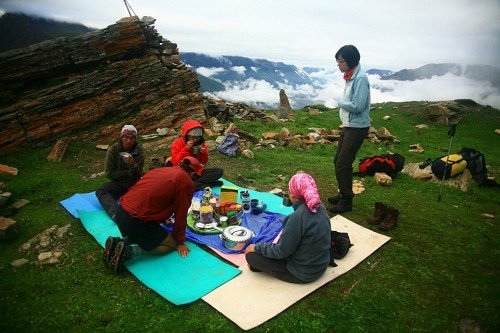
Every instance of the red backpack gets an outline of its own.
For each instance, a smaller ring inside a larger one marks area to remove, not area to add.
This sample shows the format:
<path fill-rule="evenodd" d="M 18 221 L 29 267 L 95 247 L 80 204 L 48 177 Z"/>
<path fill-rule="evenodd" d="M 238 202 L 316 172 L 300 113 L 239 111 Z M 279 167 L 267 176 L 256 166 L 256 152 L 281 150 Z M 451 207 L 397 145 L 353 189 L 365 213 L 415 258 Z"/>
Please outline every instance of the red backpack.
<path fill-rule="evenodd" d="M 396 154 L 388 154 L 376 155 L 360 159 L 359 166 L 359 172 L 362 174 L 373 175 L 377 172 L 383 172 L 392 177 L 402 170 L 404 166 L 404 157 L 400 154 L 394 153 Z"/>

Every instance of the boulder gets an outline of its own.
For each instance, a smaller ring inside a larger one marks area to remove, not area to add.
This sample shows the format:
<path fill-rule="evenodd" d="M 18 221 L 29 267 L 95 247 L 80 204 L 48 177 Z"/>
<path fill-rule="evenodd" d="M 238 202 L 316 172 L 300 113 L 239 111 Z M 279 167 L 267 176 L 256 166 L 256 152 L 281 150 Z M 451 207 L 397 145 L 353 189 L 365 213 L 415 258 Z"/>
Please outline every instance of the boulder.
<path fill-rule="evenodd" d="M 293 112 L 292 108 L 291 107 L 287 96 L 284 90 L 282 89 L 281 88 L 279 94 L 280 102 L 279 106 L 275 113 L 276 117 L 281 120 L 288 120 L 292 114 Z"/>

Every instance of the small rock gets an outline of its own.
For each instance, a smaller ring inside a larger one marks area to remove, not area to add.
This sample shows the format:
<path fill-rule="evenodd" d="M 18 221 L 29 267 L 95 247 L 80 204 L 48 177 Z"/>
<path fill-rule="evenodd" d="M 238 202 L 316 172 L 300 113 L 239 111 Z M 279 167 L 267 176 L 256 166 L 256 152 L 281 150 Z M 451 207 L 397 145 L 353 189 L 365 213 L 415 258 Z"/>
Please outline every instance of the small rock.
<path fill-rule="evenodd" d="M 283 190 L 278 188 L 274 188 L 274 189 L 269 191 L 269 193 L 275 194 L 276 195 L 280 195 L 278 194 L 283 193 Z"/>
<path fill-rule="evenodd" d="M 5 174 L 15 176 L 18 174 L 18 169 L 13 167 L 11 167 L 7 165 L 0 164 L 0 174 Z"/>
<path fill-rule="evenodd" d="M 19 250 L 22 251 L 26 252 L 27 251 L 31 248 L 31 243 L 29 242 L 22 244 Z"/>
<path fill-rule="evenodd" d="M 105 144 L 98 144 L 100 145 L 96 145 L 96 148 L 100 150 L 107 150 L 109 147 L 109 145 Z"/>
<path fill-rule="evenodd" d="M 242 155 L 250 159 L 254 158 L 254 153 L 248 149 L 244 149 L 241 153 L 242 153 Z"/>
<path fill-rule="evenodd" d="M 390 185 L 392 182 L 392 178 L 386 174 L 384 173 L 378 172 L 374 174 L 374 178 L 379 185 L 386 186 Z"/>
<path fill-rule="evenodd" d="M 94 179 L 95 178 L 104 176 L 105 172 L 98 172 L 100 173 L 95 173 L 91 175 L 87 178 L 92 179 Z"/>
<path fill-rule="evenodd" d="M 71 226 L 69 223 L 64 226 L 57 229 L 56 236 L 60 239 L 62 239 L 70 227 Z"/>
<path fill-rule="evenodd" d="M 494 215 L 486 213 L 483 213 L 482 216 L 488 219 L 494 219 L 495 217 Z"/>
<path fill-rule="evenodd" d="M 495 133 L 498 134 L 500 134 L 500 129 L 495 129 Z"/>
<path fill-rule="evenodd" d="M 289 138 L 290 136 L 290 131 L 285 127 L 283 127 L 280 131 L 280 137 L 283 139 Z"/>
<path fill-rule="evenodd" d="M 10 238 L 19 233 L 19 226 L 18 222 L 9 218 L 4 217 L 0 216 L 0 239 L 6 239 Z"/>
<path fill-rule="evenodd" d="M 41 235 L 40 238 L 39 245 L 43 248 L 48 247 L 46 246 L 50 245 L 51 241 L 50 235 Z"/>
<path fill-rule="evenodd" d="M 238 128 L 237 127 L 234 123 L 230 123 L 230 124 L 226 130 L 225 130 L 224 134 L 227 135 L 230 133 L 233 133 L 237 132 Z"/>
<path fill-rule="evenodd" d="M 17 259 L 11 262 L 11 265 L 14 267 L 20 267 L 28 263 L 30 261 L 24 258 L 21 259 Z"/>
<path fill-rule="evenodd" d="M 380 127 L 377 131 L 376 136 L 380 139 L 390 139 L 392 138 L 392 134 L 388 131 L 388 129 L 384 127 Z"/>
<path fill-rule="evenodd" d="M 424 124 L 419 124 L 415 126 L 417 129 L 423 129 L 428 128 L 428 125 Z"/>
<path fill-rule="evenodd" d="M 264 140 L 269 140 L 276 139 L 279 135 L 279 133 L 275 132 L 264 132 L 266 133 L 262 133 L 261 138 Z"/>
<path fill-rule="evenodd" d="M 413 144 L 409 146 L 409 152 L 420 153 L 424 152 L 425 151 L 423 147 L 418 143 L 414 144 Z"/>
<path fill-rule="evenodd" d="M 156 131 L 159 136 L 163 136 L 167 135 L 167 128 L 157 128 Z"/>
<path fill-rule="evenodd" d="M 383 117 L 383 120 L 389 120 L 392 118 L 388 115 L 387 115 Z"/>
<path fill-rule="evenodd" d="M 413 175 L 413 179 L 422 180 L 428 180 L 432 179 L 433 175 L 432 173 L 424 172 L 417 172 Z"/>
<path fill-rule="evenodd" d="M 365 186 L 364 185 L 361 181 L 357 180 L 355 180 L 354 182 L 353 180 L 352 189 L 353 193 L 356 195 L 362 194 L 365 190 Z"/>
<path fill-rule="evenodd" d="M 43 252 L 38 255 L 38 259 L 39 261 L 43 261 L 48 259 L 52 257 L 52 252 Z"/>
<path fill-rule="evenodd" d="M 0 193 L 0 206 L 4 205 L 8 200 L 11 197 L 12 193 L 10 192 L 4 192 Z"/>

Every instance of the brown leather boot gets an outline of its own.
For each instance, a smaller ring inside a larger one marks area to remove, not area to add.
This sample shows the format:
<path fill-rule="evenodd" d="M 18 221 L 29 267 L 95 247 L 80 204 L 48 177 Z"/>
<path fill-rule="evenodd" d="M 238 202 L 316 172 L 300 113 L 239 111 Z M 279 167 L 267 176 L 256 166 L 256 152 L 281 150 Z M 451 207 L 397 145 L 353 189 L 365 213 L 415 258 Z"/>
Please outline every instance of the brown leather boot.
<path fill-rule="evenodd" d="M 383 221 L 386 214 L 387 206 L 387 205 L 381 202 L 375 202 L 375 210 L 374 215 L 367 220 L 368 223 L 374 225 L 379 224 Z"/>
<path fill-rule="evenodd" d="M 383 221 L 379 224 L 379 228 L 383 230 L 389 230 L 393 229 L 397 226 L 397 222 L 399 215 L 399 211 L 396 209 L 392 207 L 388 206 L 387 208 L 386 215 Z"/>

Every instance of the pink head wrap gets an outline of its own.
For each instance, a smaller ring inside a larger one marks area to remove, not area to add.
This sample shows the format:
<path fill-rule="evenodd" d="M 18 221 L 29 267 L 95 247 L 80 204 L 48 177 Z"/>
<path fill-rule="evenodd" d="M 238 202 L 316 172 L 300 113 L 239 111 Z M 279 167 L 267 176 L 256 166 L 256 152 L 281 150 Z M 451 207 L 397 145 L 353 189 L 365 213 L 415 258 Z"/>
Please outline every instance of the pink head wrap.
<path fill-rule="evenodd" d="M 291 178 L 289 182 L 289 194 L 296 198 L 303 198 L 305 201 L 307 206 L 312 213 L 316 213 L 318 207 L 321 203 L 321 201 L 316 184 L 313 178 L 309 174 L 305 173 L 298 173 Z"/>

